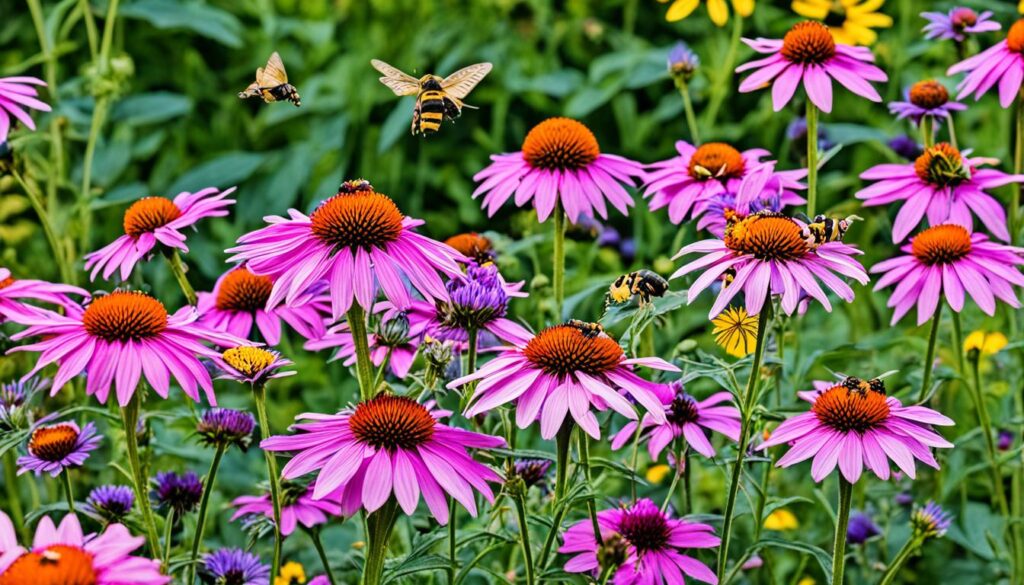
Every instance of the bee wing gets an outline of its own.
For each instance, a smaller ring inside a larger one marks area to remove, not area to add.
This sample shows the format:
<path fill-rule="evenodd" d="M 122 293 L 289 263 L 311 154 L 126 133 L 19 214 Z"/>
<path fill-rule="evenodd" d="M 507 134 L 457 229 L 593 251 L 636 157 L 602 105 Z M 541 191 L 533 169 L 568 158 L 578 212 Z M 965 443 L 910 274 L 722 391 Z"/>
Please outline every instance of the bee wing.
<path fill-rule="evenodd" d="M 385 76 L 378 79 L 398 96 L 412 95 L 420 92 L 420 87 L 419 80 L 382 61 L 375 59 L 371 59 L 371 65 Z"/>
<path fill-rule="evenodd" d="M 258 83 L 253 82 L 244 90 L 237 95 L 242 99 L 256 96 L 260 94 L 260 89 Z"/>
<path fill-rule="evenodd" d="M 271 88 L 280 86 L 288 83 L 288 78 L 282 61 L 276 50 L 270 57 L 265 67 L 257 70 L 257 82 L 261 88 Z"/>
<path fill-rule="evenodd" d="M 493 66 L 490 62 L 485 62 L 472 65 L 459 70 L 445 78 L 442 83 L 442 88 L 448 93 L 460 99 L 464 99 L 474 88 L 491 70 Z"/>

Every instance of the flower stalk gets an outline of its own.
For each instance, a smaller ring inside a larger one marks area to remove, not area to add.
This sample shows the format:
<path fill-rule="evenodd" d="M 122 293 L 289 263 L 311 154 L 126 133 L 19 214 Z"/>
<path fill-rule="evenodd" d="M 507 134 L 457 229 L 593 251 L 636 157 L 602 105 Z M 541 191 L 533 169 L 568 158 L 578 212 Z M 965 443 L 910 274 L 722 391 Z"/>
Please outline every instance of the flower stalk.
<path fill-rule="evenodd" d="M 552 284 L 555 298 L 556 320 L 561 320 L 564 299 L 565 257 L 565 233 L 566 229 L 565 222 L 566 218 L 559 199 L 557 200 L 553 214 L 554 220 L 553 259 L 553 273 Z"/>
<path fill-rule="evenodd" d="M 328 581 L 329 581 L 330 585 L 336 585 L 336 581 L 320 537 L 320 533 L 318 527 L 312 527 L 310 528 L 305 528 L 316 550 Z"/>
<path fill-rule="evenodd" d="M 281 552 L 282 536 L 280 527 L 281 523 L 281 491 L 275 455 L 270 451 L 263 449 L 265 457 L 271 498 L 273 507 L 274 531 L 274 548 L 272 564 L 272 574 L 276 576 L 279 572 Z M 256 406 L 261 433 L 261 440 L 266 441 L 271 435 L 271 431 L 266 406 L 266 383 L 257 383 L 252 386 L 254 401 Z"/>
<path fill-rule="evenodd" d="M 355 301 L 347 312 L 347 319 L 354 343 L 356 356 L 356 371 L 360 389 L 360 400 L 368 400 L 375 394 L 372 384 L 373 369 L 371 360 L 367 334 L 366 311 Z"/>
<path fill-rule="evenodd" d="M 75 514 L 75 508 L 72 481 L 70 475 L 70 468 L 65 467 L 61 473 L 63 485 L 68 505 L 68 510 L 70 514 Z"/>
<path fill-rule="evenodd" d="M 197 303 L 197 296 L 187 277 L 187 269 L 183 262 L 177 249 L 171 249 L 165 256 L 172 272 L 188 303 L 194 307 Z"/>
<path fill-rule="evenodd" d="M 903 546 L 891 562 L 878 585 L 891 585 L 907 560 L 921 545 L 924 539 L 918 536 L 911 536 Z"/>
<path fill-rule="evenodd" d="M 224 453 L 228 445 L 224 443 L 218 443 L 211 464 L 209 471 L 206 477 L 198 511 L 197 523 L 192 545 L 188 574 L 186 583 L 191 585 L 195 580 L 196 565 L 205 530 L 207 511 L 217 472 Z"/>
<path fill-rule="evenodd" d="M 928 344 L 923 365 L 922 384 L 919 394 L 918 402 L 921 402 L 926 398 L 930 389 L 932 373 L 934 366 L 934 359 L 937 343 L 938 331 L 940 327 L 943 305 L 945 303 L 938 303 L 935 314 L 932 318 Z"/>
<path fill-rule="evenodd" d="M 815 217 L 817 196 L 818 178 L 818 109 L 808 98 L 806 106 L 807 168 L 808 172 L 807 179 L 807 216 L 811 218 Z"/>
<path fill-rule="evenodd" d="M 141 513 L 150 552 L 155 557 L 160 554 L 159 538 L 148 492 L 148 480 L 142 467 L 139 454 L 137 430 L 140 408 L 141 392 L 137 391 L 132 394 L 128 404 L 121 408 L 122 423 L 125 434 L 125 440 L 136 498 Z"/>
<path fill-rule="evenodd" d="M 848 526 L 852 501 L 852 495 L 853 485 L 839 473 L 839 496 L 832 561 L 832 585 L 843 585 L 845 566 L 845 555 Z"/>
<path fill-rule="evenodd" d="M 381 585 L 384 565 L 388 546 L 397 515 L 397 502 L 392 498 L 377 511 L 367 516 L 366 524 L 367 528 L 367 553 L 363 571 L 362 585 Z"/>

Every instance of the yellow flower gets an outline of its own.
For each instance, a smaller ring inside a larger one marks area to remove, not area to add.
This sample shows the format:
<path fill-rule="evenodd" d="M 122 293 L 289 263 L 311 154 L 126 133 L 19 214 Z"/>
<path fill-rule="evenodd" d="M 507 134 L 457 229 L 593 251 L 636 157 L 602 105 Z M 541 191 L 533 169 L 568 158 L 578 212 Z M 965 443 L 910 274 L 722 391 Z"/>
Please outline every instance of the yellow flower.
<path fill-rule="evenodd" d="M 851 45 L 871 45 L 878 39 L 874 28 L 890 28 L 893 24 L 893 19 L 889 16 L 878 12 L 886 0 L 793 0 L 792 9 L 798 14 L 805 17 L 823 21 L 827 24 L 836 42 Z"/>
<path fill-rule="evenodd" d="M 981 354 L 986 355 L 991 355 L 997 353 L 1001 350 L 1008 344 L 1008 340 L 1006 336 L 999 332 L 989 332 L 978 330 L 969 334 L 965 341 L 963 348 L 965 352 L 977 351 Z"/>
<path fill-rule="evenodd" d="M 764 528 L 768 530 L 781 531 L 793 530 L 798 528 L 799 524 L 796 517 L 785 508 L 781 508 L 772 512 L 764 521 Z"/>
<path fill-rule="evenodd" d="M 1021 0 L 1018 5 L 1018 11 L 1023 14 L 1024 14 L 1024 0 Z"/>
<path fill-rule="evenodd" d="M 275 577 L 274 585 L 300 585 L 306 583 L 306 576 L 302 565 L 294 561 L 290 561 L 281 567 L 279 576 Z"/>
<path fill-rule="evenodd" d="M 811 577 L 803 577 L 798 583 L 798 585 L 816 585 L 816 581 Z"/>
<path fill-rule="evenodd" d="M 672 2 L 666 14 L 666 20 L 670 22 L 678 21 L 686 18 L 700 5 L 700 0 L 658 0 L 662 3 Z M 726 0 L 706 0 L 709 17 L 719 27 L 724 26 L 728 21 L 729 13 Z M 730 0 L 733 10 L 743 18 L 751 15 L 755 6 L 755 0 Z"/>
<path fill-rule="evenodd" d="M 646 472 L 645 477 L 648 482 L 654 484 L 660 484 L 671 471 L 671 467 L 665 464 L 658 464 L 650 467 Z"/>
<path fill-rule="evenodd" d="M 711 321 L 715 326 L 712 332 L 715 336 L 716 343 L 731 355 L 742 358 L 754 351 L 758 332 L 758 318 L 754 316 L 749 316 L 744 308 L 736 308 L 731 306 Z"/>

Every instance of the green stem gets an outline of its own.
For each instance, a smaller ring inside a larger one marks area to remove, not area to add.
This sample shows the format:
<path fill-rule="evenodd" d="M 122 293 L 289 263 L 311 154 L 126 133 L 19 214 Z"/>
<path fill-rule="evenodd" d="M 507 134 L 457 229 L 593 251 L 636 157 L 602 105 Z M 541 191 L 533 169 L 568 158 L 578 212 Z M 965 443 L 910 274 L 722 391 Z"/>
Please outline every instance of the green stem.
<path fill-rule="evenodd" d="M 589 460 L 589 452 L 588 435 L 580 429 L 581 431 L 578 435 L 580 464 L 584 471 L 584 476 L 591 491 L 596 493 L 593 485 Z M 594 498 L 588 498 L 587 503 L 588 510 L 597 543 L 599 547 L 602 542 L 597 513 L 596 503 Z"/>
<path fill-rule="evenodd" d="M 683 456 L 683 449 L 678 449 L 676 455 L 676 464 L 672 479 L 660 510 L 664 514 L 671 502 L 673 495 L 682 475 L 685 473 L 686 465 Z"/>
<path fill-rule="evenodd" d="M 832 585 L 843 585 L 845 565 L 845 555 L 847 536 L 847 531 L 852 501 L 852 491 L 853 485 L 840 474 L 839 478 L 839 496 L 832 561 Z"/>
<path fill-rule="evenodd" d="M 381 508 L 367 517 L 367 554 L 363 572 L 362 585 L 381 585 L 383 571 L 388 545 L 397 514 L 397 505 L 392 498 Z"/>
<path fill-rule="evenodd" d="M 695 146 L 700 144 L 699 130 L 687 82 L 681 77 L 676 77 L 676 85 L 683 101 L 685 117 L 692 141 Z"/>
<path fill-rule="evenodd" d="M 555 298 L 556 314 L 556 320 L 561 321 L 564 298 L 565 256 L 565 216 L 559 199 L 557 199 L 554 211 L 553 267 L 553 289 Z"/>
<path fill-rule="evenodd" d="M 931 117 L 926 115 L 921 118 L 920 127 L 922 138 L 922 143 L 925 149 L 934 146 L 934 139 L 933 122 Z"/>
<path fill-rule="evenodd" d="M 373 371 L 368 342 L 366 318 L 365 310 L 356 302 L 354 301 L 347 314 L 347 319 L 355 347 L 357 376 L 360 388 L 360 394 L 361 400 L 367 400 L 373 397 L 374 389 L 371 385 Z"/>
<path fill-rule="evenodd" d="M 808 99 L 806 104 L 807 162 L 808 173 L 807 178 L 807 216 L 813 219 L 816 213 L 816 209 L 818 178 L 818 112 L 816 106 Z"/>
<path fill-rule="evenodd" d="M 162 571 L 166 573 L 168 570 L 172 546 L 172 533 L 175 520 L 175 512 L 173 506 L 169 508 L 165 521 L 164 542 L 164 550 L 161 563 Z"/>
<path fill-rule="evenodd" d="M 950 115 L 947 119 L 947 124 L 949 139 L 949 141 L 953 148 L 959 150 L 955 127 L 954 117 Z"/>
<path fill-rule="evenodd" d="M 922 540 L 917 537 L 910 537 L 891 562 L 878 585 L 890 585 L 902 568 L 906 561 L 914 551 L 922 544 Z"/>
<path fill-rule="evenodd" d="M 197 296 L 187 277 L 187 268 L 184 264 L 177 249 L 173 248 L 169 252 L 165 254 L 172 273 L 179 285 L 185 297 L 188 304 L 195 306 L 197 303 Z"/>
<path fill-rule="evenodd" d="M 478 352 L 478 330 L 474 327 L 468 327 L 467 332 L 468 337 L 467 344 L 468 348 L 467 355 L 467 366 L 465 375 L 470 375 L 476 371 L 476 367 Z"/>
<path fill-rule="evenodd" d="M 568 507 L 563 500 L 565 496 L 571 439 L 574 423 L 570 420 L 566 420 L 556 436 L 556 478 L 554 498 L 552 504 L 554 508 L 553 523 L 547 535 L 542 549 L 537 568 L 541 571 L 546 567 L 551 548 L 557 535 L 562 520 Z"/>
<path fill-rule="evenodd" d="M 24 523 L 24 513 L 20 498 L 18 487 L 18 477 L 16 473 L 17 466 L 15 460 L 15 455 L 12 449 L 3 459 L 4 468 L 5 486 L 7 491 L 8 503 L 11 517 L 18 533 L 22 538 L 22 542 L 29 542 L 29 536 L 26 531 L 26 527 Z"/>
<path fill-rule="evenodd" d="M 736 13 L 733 17 L 733 28 L 728 49 L 725 60 L 719 69 L 719 74 L 716 78 L 708 106 L 705 111 L 704 128 L 709 129 L 715 128 L 717 116 L 726 94 L 727 87 L 734 74 L 734 68 L 742 36 L 743 18 Z"/>
<path fill-rule="evenodd" d="M 1020 174 L 1024 169 L 1024 99 L 1019 95 L 1014 106 L 1014 174 Z M 1015 246 L 1018 242 L 1018 236 L 1020 229 L 1021 183 L 1013 183 L 1010 207 L 1010 214 L 1009 221 L 1011 241 Z"/>
<path fill-rule="evenodd" d="M 282 537 L 280 529 L 281 521 L 281 505 L 280 486 L 275 455 L 270 451 L 264 450 L 273 509 L 274 529 L 274 549 L 272 563 L 272 575 L 277 575 L 279 572 L 281 552 Z M 262 384 L 254 384 L 253 389 L 254 401 L 256 406 L 261 432 L 261 439 L 266 440 L 272 435 L 266 408 L 266 386 Z"/>
<path fill-rule="evenodd" d="M 95 60 L 98 54 L 98 32 L 95 20 L 93 16 L 91 7 L 88 0 L 80 0 L 79 3 L 86 29 L 91 58 Z"/>
<path fill-rule="evenodd" d="M 204 534 L 208 507 L 217 472 L 224 453 L 227 448 L 227 444 L 218 444 L 207 475 L 204 482 L 204 487 L 198 511 L 197 523 L 193 540 L 187 578 L 186 585 L 193 585 L 195 579 L 196 565 Z"/>
<path fill-rule="evenodd" d="M 73 488 L 70 473 L 70 468 L 65 468 L 61 474 L 66 497 L 68 505 L 69 514 L 75 514 L 75 510 Z"/>
<path fill-rule="evenodd" d="M 918 402 L 924 401 L 930 390 L 932 371 L 934 367 L 934 358 L 936 349 L 938 332 L 940 325 L 943 307 L 943 303 L 939 303 L 935 313 L 932 318 L 930 334 L 923 367 L 922 384 L 919 394 Z"/>
<path fill-rule="evenodd" d="M 139 418 L 141 387 L 133 394 L 127 405 L 121 408 L 122 421 L 128 457 L 133 477 L 133 484 L 136 496 L 136 500 L 142 515 L 143 524 L 145 528 L 151 555 L 154 559 L 160 552 L 159 539 L 148 492 L 148 482 L 140 461 L 136 429 Z"/>
<path fill-rule="evenodd" d="M 964 361 L 963 338 L 959 312 L 952 311 L 953 339 L 953 351 L 956 356 L 958 367 L 958 372 L 966 379 L 967 372 L 965 370 Z"/>
<path fill-rule="evenodd" d="M 306 531 L 308 533 L 320 559 L 323 568 L 330 585 L 336 585 L 336 581 L 329 563 L 329 560 L 327 556 L 320 537 L 319 530 L 316 528 L 307 528 Z"/>
<path fill-rule="evenodd" d="M 514 503 L 516 507 L 518 524 L 520 529 L 520 541 L 524 559 L 526 578 L 526 585 L 534 585 L 535 580 L 534 573 L 533 558 L 527 521 L 526 507 L 523 495 L 520 493 L 512 497 Z"/>
<path fill-rule="evenodd" d="M 972 374 L 972 382 L 969 386 L 970 393 L 976 410 L 985 444 L 993 479 L 993 490 L 1001 515 L 1005 518 L 1009 518 L 1009 509 L 1006 498 L 1002 471 L 994 439 L 993 429 L 982 388 L 980 374 L 980 356 L 974 355 L 970 359 Z"/>
<path fill-rule="evenodd" d="M 57 231 L 43 202 L 42 194 L 27 182 L 17 170 L 12 168 L 11 173 L 22 188 L 39 218 L 44 234 L 57 262 L 62 281 L 66 283 L 73 283 L 75 280 L 64 249 L 57 236 Z"/>
<path fill-rule="evenodd" d="M 456 503 L 454 498 L 449 498 L 448 544 L 449 548 L 448 585 L 455 585 L 456 575 L 458 571 L 458 564 L 456 547 L 457 545 L 457 510 Z"/>
<path fill-rule="evenodd" d="M 765 338 L 772 307 L 770 293 L 759 314 L 759 325 L 751 371 L 748 380 L 742 406 L 741 432 L 731 478 L 723 522 L 722 537 L 717 560 L 717 575 L 724 575 L 727 561 L 735 510 L 736 501 L 742 477 L 743 464 L 748 440 L 751 436 L 753 410 L 757 403 L 758 385 L 760 377 L 760 368 L 764 352 Z"/>

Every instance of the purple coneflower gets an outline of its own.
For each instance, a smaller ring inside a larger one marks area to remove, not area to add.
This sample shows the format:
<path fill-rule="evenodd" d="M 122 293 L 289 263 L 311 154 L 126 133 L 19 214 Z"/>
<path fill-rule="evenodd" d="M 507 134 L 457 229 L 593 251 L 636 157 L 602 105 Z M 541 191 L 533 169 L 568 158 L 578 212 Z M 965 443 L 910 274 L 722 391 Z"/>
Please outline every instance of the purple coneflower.
<path fill-rule="evenodd" d="M 934 12 L 924 12 L 920 15 L 929 21 L 921 31 L 925 33 L 925 38 L 929 39 L 952 40 L 961 43 L 966 40 L 968 33 L 972 35 L 1000 30 L 1001 26 L 998 22 L 990 20 L 993 14 L 991 11 L 985 11 L 980 14 L 967 7 L 958 7 L 951 9 L 948 13 Z"/>
<path fill-rule="evenodd" d="M 762 450 L 776 445 L 789 444 L 789 451 L 776 462 L 778 467 L 788 467 L 813 457 L 811 475 L 815 482 L 820 482 L 838 466 L 844 478 L 851 483 L 856 483 L 865 466 L 882 480 L 888 480 L 891 474 L 889 460 L 893 461 L 900 470 L 912 478 L 916 477 L 915 459 L 938 470 L 938 464 L 930 451 L 932 447 L 952 448 L 952 444 L 931 429 L 931 425 L 954 425 L 952 420 L 933 410 L 920 406 L 904 406 L 899 400 L 884 393 L 884 386 L 875 381 L 867 382 L 854 378 L 847 378 L 824 390 L 800 396 L 812 403 L 811 411 L 791 417 L 779 425 L 758 448 Z"/>
<path fill-rule="evenodd" d="M 934 80 L 927 80 L 914 83 L 906 92 L 906 102 L 890 102 L 889 111 L 900 119 L 909 118 L 918 126 L 926 115 L 934 118 L 950 118 L 952 111 L 963 111 L 967 106 L 959 102 L 950 101 L 948 90 L 940 83 Z"/>
<path fill-rule="evenodd" d="M 313 487 L 293 482 L 284 482 L 282 486 L 281 517 L 281 535 L 286 536 L 292 533 L 299 524 L 307 528 L 326 523 L 331 516 L 341 515 L 341 505 L 328 499 L 313 499 Z M 274 511 L 270 493 L 257 496 L 241 496 L 231 503 L 236 509 L 231 519 L 232 521 L 245 516 L 258 516 L 273 520 Z"/>
<path fill-rule="evenodd" d="M 302 432 L 289 436 L 275 436 L 263 441 L 260 448 L 270 451 L 290 451 L 298 453 L 282 470 L 282 478 L 293 479 L 314 471 L 318 472 L 313 498 L 322 499 L 328 496 L 341 503 L 343 515 L 350 516 L 363 507 L 369 514 L 380 508 L 393 494 L 406 514 L 413 514 L 422 495 L 431 513 L 440 524 L 447 524 L 449 518 L 446 492 L 460 503 L 475 517 L 477 510 L 473 489 L 493 503 L 493 493 L 487 481 L 500 482 L 501 478 L 493 470 L 473 460 L 466 452 L 467 448 L 487 449 L 505 446 L 503 439 L 443 425 L 437 419 L 450 415 L 448 411 L 432 410 L 433 404 L 422 405 L 410 398 L 384 394 L 358 404 L 335 415 L 308 415 L 292 428 Z"/>
<path fill-rule="evenodd" d="M 37 310 L 33 307 L 23 303 L 27 300 L 39 301 L 63 307 L 72 307 L 78 304 L 67 295 L 76 295 L 88 300 L 90 295 L 87 291 L 78 287 L 57 283 L 28 279 L 14 279 L 9 269 L 0 267 L 0 324 L 14 313 L 32 313 Z"/>
<path fill-rule="evenodd" d="M 215 584 L 246 585 L 269 585 L 271 568 L 262 563 L 257 555 L 237 548 L 222 548 L 204 556 L 202 572 L 208 582 Z"/>
<path fill-rule="evenodd" d="M 878 290 L 896 284 L 887 306 L 895 308 L 891 323 L 895 325 L 912 307 L 917 306 L 917 324 L 921 325 L 930 319 L 935 312 L 940 300 L 944 299 L 954 311 L 959 312 L 963 309 L 966 291 L 985 314 L 994 315 L 997 297 L 1016 309 L 1021 307 L 1013 287 L 1024 287 L 1024 277 L 1017 267 L 1024 263 L 1024 249 L 992 242 L 985 234 L 971 233 L 960 225 L 944 224 L 931 227 L 919 233 L 900 249 L 906 254 L 881 262 L 872 267 L 870 272 L 882 274 L 873 289 Z"/>
<path fill-rule="evenodd" d="M 67 468 L 82 466 L 89 456 L 89 452 L 95 450 L 103 438 L 97 433 L 94 423 L 88 422 L 81 428 L 74 422 L 63 422 L 51 425 L 40 426 L 33 430 L 28 443 L 28 455 L 17 459 L 18 475 L 31 471 L 37 476 L 47 472 L 54 478 Z"/>
<path fill-rule="evenodd" d="M 732 399 L 731 393 L 725 392 L 716 393 L 699 402 L 681 389 L 681 385 L 674 385 L 677 389 L 671 403 L 664 407 L 666 419 L 664 423 L 654 422 L 649 414 L 645 414 L 640 424 L 642 431 L 641 440 L 648 441 L 648 451 L 652 460 L 658 460 L 661 451 L 674 440 L 681 437 L 690 448 L 706 457 L 711 458 L 715 457 L 715 450 L 707 437 L 705 429 L 723 434 L 734 442 L 739 440 L 741 428 L 739 410 L 731 406 L 715 406 Z M 620 449 L 635 437 L 638 422 L 628 422 L 612 440 L 612 449 Z"/>
<path fill-rule="evenodd" d="M 522 479 L 527 488 L 535 486 L 541 487 L 546 493 L 547 475 L 549 470 L 553 463 L 550 459 L 517 459 L 514 463 L 512 474 L 515 477 Z"/>
<path fill-rule="evenodd" d="M 654 421 L 664 423 L 666 419 L 662 395 L 667 400 L 671 393 L 667 385 L 649 382 L 639 377 L 633 370 L 637 365 L 667 371 L 679 371 L 674 365 L 656 357 L 627 358 L 617 341 L 602 331 L 599 325 L 571 321 L 541 330 L 528 341 L 504 350 L 477 371 L 448 383 L 448 388 L 456 388 L 480 379 L 465 416 L 470 417 L 487 412 L 506 403 L 515 402 L 516 423 L 521 429 L 540 419 L 542 438 L 553 438 L 569 415 L 586 432 L 594 438 L 600 438 L 600 427 L 591 408 L 601 411 L 610 408 L 632 420 L 638 419 L 634 407 L 620 392 L 627 394 L 647 409 Z"/>
<path fill-rule="evenodd" d="M 567 572 L 596 574 L 614 564 L 614 572 L 609 582 L 621 585 L 666 583 L 683 584 L 688 577 L 707 583 L 717 584 L 718 579 L 711 569 L 696 559 L 685 554 L 685 549 L 712 548 L 721 544 L 712 526 L 673 518 L 667 513 L 663 513 L 651 500 L 644 498 L 632 505 L 601 511 L 597 515 L 601 544 L 597 543 L 593 522 L 589 519 L 576 523 L 565 532 L 559 552 L 573 556 L 563 567 Z"/>
<path fill-rule="evenodd" d="M 153 498 L 159 507 L 172 510 L 176 519 L 180 519 L 185 514 L 195 510 L 201 500 L 203 489 L 202 481 L 192 470 L 181 474 L 171 471 L 167 472 L 158 472 L 155 479 L 156 486 L 152 493 Z"/>
<path fill-rule="evenodd" d="M 532 200 L 540 222 L 546 221 L 558 204 L 573 224 L 581 217 L 598 215 L 607 219 L 607 202 L 625 215 L 633 204 L 632 197 L 622 185 L 634 186 L 634 179 L 643 175 L 640 163 L 618 156 L 601 152 L 596 137 L 585 125 L 573 119 L 558 117 L 548 119 L 533 127 L 524 140 L 521 151 L 490 156 L 493 163 L 472 178 L 480 184 L 473 193 L 474 199 L 484 193 L 483 206 L 491 217 L 513 194 L 515 206 L 522 207 Z"/>
<path fill-rule="evenodd" d="M 244 340 L 196 326 L 198 314 L 193 307 L 184 307 L 171 316 L 160 301 L 144 293 L 132 291 L 117 291 L 94 299 L 83 309 L 69 310 L 66 316 L 44 310 L 32 315 L 15 316 L 15 321 L 29 327 L 11 338 L 16 340 L 39 336 L 42 341 L 14 348 L 10 351 L 31 351 L 42 353 L 29 376 L 55 361 L 59 365 L 50 394 L 56 394 L 69 380 L 83 371 L 87 371 L 86 390 L 88 395 L 95 395 L 101 403 L 105 403 L 112 385 L 115 387 L 118 404 L 123 407 L 131 400 L 143 376 L 156 393 L 165 399 L 168 395 L 172 375 L 189 398 L 199 402 L 198 387 L 203 389 L 210 404 L 216 404 L 211 377 L 196 355 L 214 358 L 220 354 L 202 344 L 209 341 L 226 347 L 236 345 Z"/>
<path fill-rule="evenodd" d="M 293 370 L 280 370 L 294 363 L 280 356 L 279 352 L 249 345 L 240 345 L 226 350 L 221 354 L 214 356 L 215 362 L 224 373 L 217 379 L 230 379 L 241 383 L 253 385 L 264 385 L 266 380 L 290 376 L 297 373 Z"/>
<path fill-rule="evenodd" d="M 947 74 L 952 75 L 967 72 L 966 76 L 957 86 L 959 93 L 957 98 L 962 99 L 973 94 L 976 101 L 980 98 L 998 83 L 999 100 L 1003 108 L 1009 108 L 1020 91 L 1024 74 L 1024 18 L 1014 23 L 1007 32 L 1006 38 L 983 52 L 959 62 L 948 69 Z"/>
<path fill-rule="evenodd" d="M 228 197 L 235 191 L 234 187 L 223 191 L 210 187 L 194 193 L 182 192 L 172 200 L 157 196 L 145 197 L 138 200 L 125 211 L 123 222 L 124 234 L 103 248 L 86 255 L 85 270 L 91 270 L 90 279 L 95 280 L 102 270 L 102 279 L 108 279 L 119 268 L 121 281 L 127 280 L 137 262 L 149 255 L 159 244 L 169 250 L 173 248 L 187 253 L 186 237 L 182 230 L 207 217 L 222 217 L 228 214 L 227 208 L 236 202 Z"/>
<path fill-rule="evenodd" d="M 204 412 L 196 426 L 196 432 L 203 443 L 211 447 L 236 445 L 244 451 L 250 445 L 255 424 L 255 418 L 248 412 L 222 408 L 215 408 Z"/>
<path fill-rule="evenodd" d="M 26 109 L 34 109 L 39 111 L 50 112 L 52 107 L 36 98 L 37 90 L 32 85 L 45 87 L 46 83 L 39 79 L 32 77 L 20 76 L 18 77 L 0 77 L 0 144 L 5 143 L 8 138 L 12 117 L 24 124 L 28 129 L 35 130 L 35 124 Z"/>
<path fill-rule="evenodd" d="M 506 317 L 510 297 L 527 297 L 520 290 L 524 283 L 506 283 L 500 274 L 496 265 L 488 264 L 480 266 L 469 264 L 464 275 L 454 277 L 446 284 L 450 300 L 437 303 L 433 323 L 428 328 L 428 333 L 435 338 L 446 339 L 467 344 L 470 330 L 489 333 L 500 340 L 509 343 L 525 343 L 532 336 L 524 327 Z"/>
<path fill-rule="evenodd" d="M 131 487 L 120 485 L 103 485 L 93 489 L 88 495 L 83 509 L 86 513 L 99 518 L 106 522 L 113 523 L 119 522 L 130 513 L 135 501 L 134 491 Z"/>
<path fill-rule="evenodd" d="M 940 143 L 926 149 L 912 164 L 880 164 L 862 173 L 860 178 L 877 182 L 857 192 L 855 196 L 865 201 L 864 206 L 886 205 L 896 201 L 905 201 L 893 223 L 893 242 L 900 242 L 917 227 L 923 217 L 927 215 L 930 226 L 947 222 L 959 224 L 968 229 L 973 227 L 972 211 L 997 238 L 1006 241 L 1010 239 L 1005 210 L 999 202 L 984 191 L 1016 182 L 1024 182 L 1024 175 L 1010 175 L 994 169 L 978 168 L 982 164 L 995 162 L 985 158 L 964 158 L 959 150 L 947 143 Z"/>
<path fill-rule="evenodd" d="M 755 40 L 743 39 L 745 43 L 757 52 L 771 56 L 746 63 L 736 68 L 737 73 L 754 70 L 739 86 L 739 92 L 753 92 L 771 83 L 773 108 L 778 112 L 791 100 L 798 85 L 802 83 L 810 101 L 822 111 L 831 113 L 833 98 L 832 79 L 857 95 L 879 103 L 883 100 L 870 82 L 885 82 L 888 78 L 884 71 L 873 65 L 874 57 L 869 49 L 836 43 L 827 25 L 814 21 L 804 21 L 793 26 L 781 40 L 760 38 Z"/>

